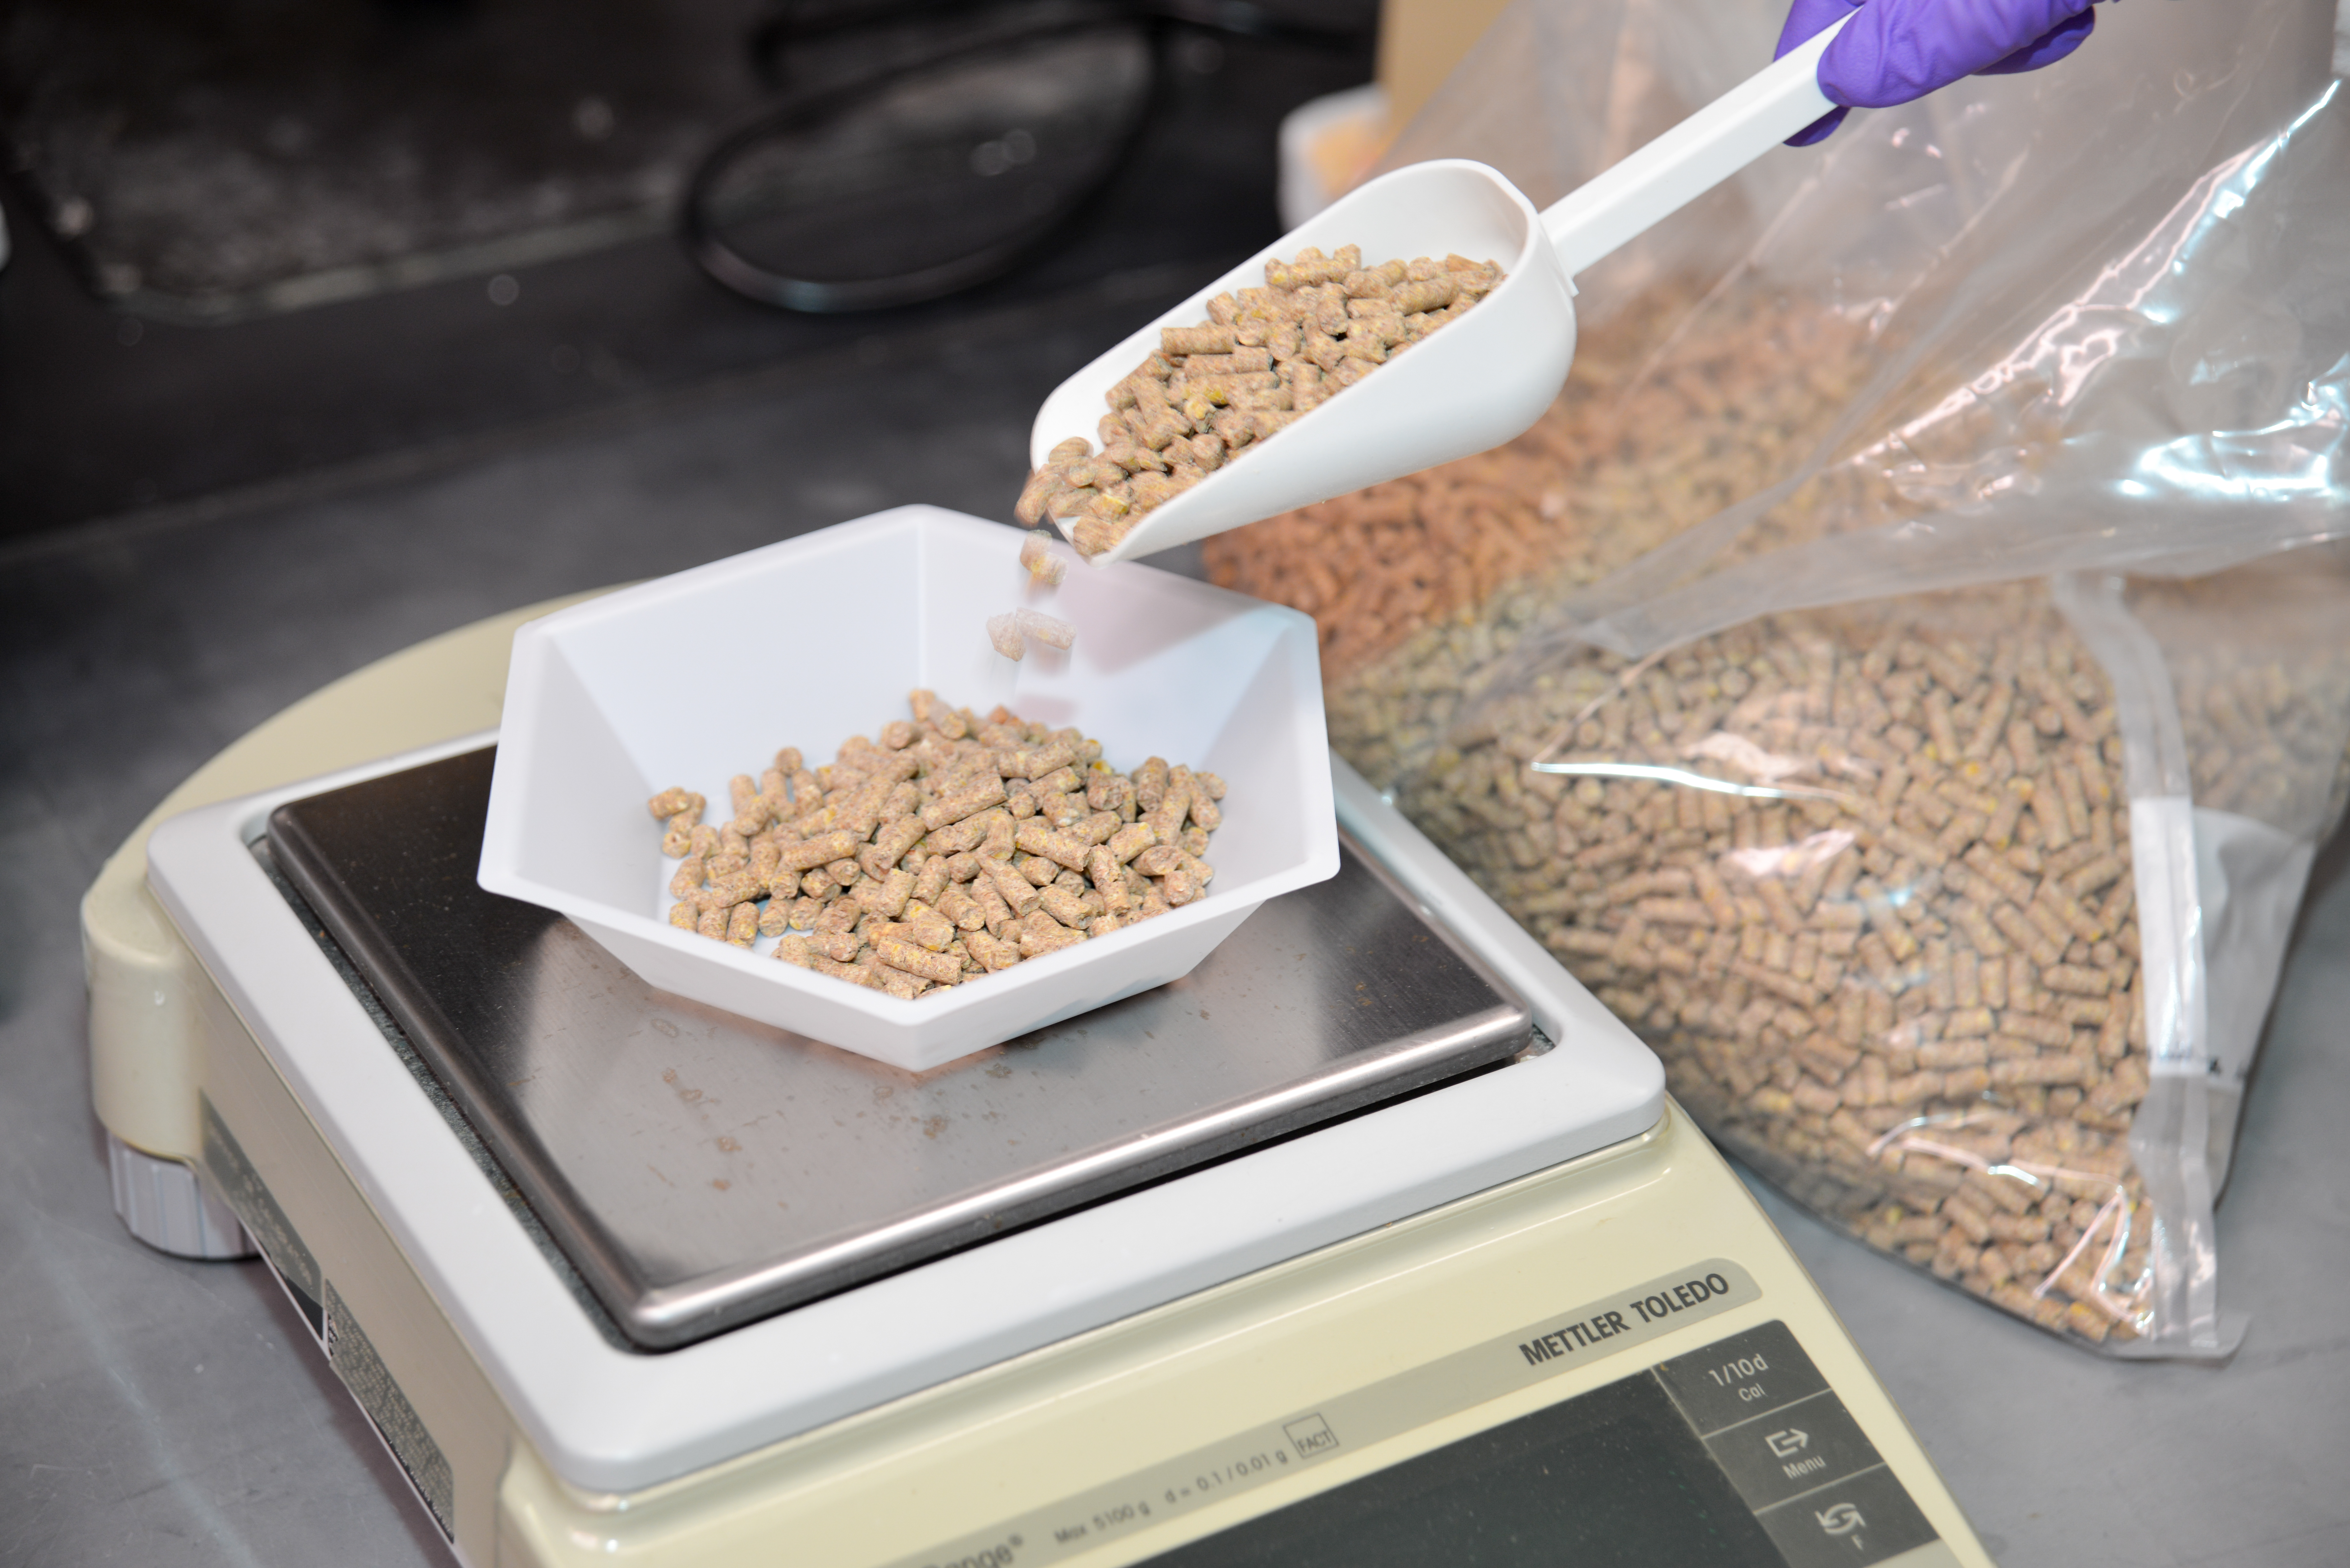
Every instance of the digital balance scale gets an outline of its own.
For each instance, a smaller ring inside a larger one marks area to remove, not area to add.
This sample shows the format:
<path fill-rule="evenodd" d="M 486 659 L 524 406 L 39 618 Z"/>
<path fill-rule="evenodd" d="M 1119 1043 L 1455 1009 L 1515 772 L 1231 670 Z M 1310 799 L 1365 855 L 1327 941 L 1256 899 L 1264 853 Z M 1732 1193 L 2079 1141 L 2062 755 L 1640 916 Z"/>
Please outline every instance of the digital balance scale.
<path fill-rule="evenodd" d="M 553 913 L 483 894 L 473 877 L 512 628 L 550 604 L 453 632 L 359 672 L 270 721 L 188 781 L 109 863 L 85 899 L 95 1100 L 109 1132 L 119 1211 L 142 1239 L 188 1256 L 237 1256 L 256 1243 L 460 1561 L 472 1564 L 850 1564 L 908 1568 L 1119 1564 L 1986 1564 L 1990 1562 L 1899 1415 L 1755 1202 L 1666 1094 L 1655 1056 L 1343 763 L 1334 763 L 1346 852 L 1337 878 L 1270 901 L 1188 979 L 918 1075 L 652 992 Z"/>

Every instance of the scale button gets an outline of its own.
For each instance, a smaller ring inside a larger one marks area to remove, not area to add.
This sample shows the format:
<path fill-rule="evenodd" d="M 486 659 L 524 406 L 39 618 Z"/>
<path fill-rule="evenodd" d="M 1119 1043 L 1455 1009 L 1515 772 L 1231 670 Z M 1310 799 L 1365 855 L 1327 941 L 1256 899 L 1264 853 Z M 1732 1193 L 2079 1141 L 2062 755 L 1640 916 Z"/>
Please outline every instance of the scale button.
<path fill-rule="evenodd" d="M 1756 1515 L 1784 1556 L 1789 1568 L 1868 1568 L 1937 1539 L 1936 1533 L 1890 1470 L 1881 1466 L 1758 1511 Z"/>
<path fill-rule="evenodd" d="M 1783 1324 L 1774 1321 L 1658 1365 L 1654 1370 L 1701 1437 L 1740 1424 L 1827 1389 L 1828 1384 Z"/>
<path fill-rule="evenodd" d="M 1832 1391 L 1825 1391 L 1710 1436 L 1705 1442 L 1750 1507 L 1759 1510 L 1878 1465 L 1880 1458 L 1860 1428 Z"/>
<path fill-rule="evenodd" d="M 1283 1429 L 1301 1459 L 1310 1459 L 1336 1449 L 1340 1445 L 1337 1438 L 1319 1413 L 1286 1424 Z"/>

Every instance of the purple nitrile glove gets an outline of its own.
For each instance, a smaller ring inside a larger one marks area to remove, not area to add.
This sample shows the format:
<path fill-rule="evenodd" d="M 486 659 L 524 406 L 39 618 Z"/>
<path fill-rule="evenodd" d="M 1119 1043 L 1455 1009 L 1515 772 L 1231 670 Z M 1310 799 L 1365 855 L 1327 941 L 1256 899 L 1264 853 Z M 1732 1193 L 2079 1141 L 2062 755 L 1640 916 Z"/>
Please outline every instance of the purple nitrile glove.
<path fill-rule="evenodd" d="M 1854 10 L 1860 12 L 1828 47 L 1818 63 L 1818 85 L 1832 101 L 1847 107 L 1884 107 L 1908 102 L 1969 75 L 2011 73 L 2040 68 L 2067 56 L 2086 38 L 2095 24 L 2091 0 L 1794 0 L 1775 53 L 1781 57 Z M 1788 140 L 1790 145 L 1811 145 L 1832 133 L 1846 112 L 1841 108 Z"/>

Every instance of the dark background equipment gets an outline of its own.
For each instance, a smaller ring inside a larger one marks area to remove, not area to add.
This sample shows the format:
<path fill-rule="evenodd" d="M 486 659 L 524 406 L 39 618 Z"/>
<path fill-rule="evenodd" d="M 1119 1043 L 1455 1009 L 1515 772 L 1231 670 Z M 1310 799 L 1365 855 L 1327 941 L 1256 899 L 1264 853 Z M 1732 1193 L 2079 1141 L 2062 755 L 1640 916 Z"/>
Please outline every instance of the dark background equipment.
<path fill-rule="evenodd" d="M 1024 231 L 983 286 L 939 303 L 822 319 L 762 308 L 710 286 L 673 236 L 684 189 L 701 158 L 765 109 L 950 53 L 1012 20 L 1034 32 L 1040 14 L 959 4 L 783 11 L 742 0 L 234 0 L 198 8 L 150 0 L 20 0 L 0 14 L 0 118 L 10 172 L 0 187 L 18 253 L 0 279 L 0 540 L 125 514 L 158 522 L 457 465 L 588 421 L 658 419 L 674 401 L 836 375 L 843 365 L 917 367 L 951 342 L 1002 344 L 1007 389 L 1035 400 L 1087 353 L 1275 234 L 1274 131 L 1288 109 L 1371 75 L 1369 0 L 1300 0 L 1201 13 L 1218 27 L 1128 9 L 1051 45 L 1149 53 L 1144 95 L 1107 182 L 1100 161 L 1070 171 L 1047 236 Z M 989 131 L 1012 188 L 1036 171 L 1004 128 Z"/>

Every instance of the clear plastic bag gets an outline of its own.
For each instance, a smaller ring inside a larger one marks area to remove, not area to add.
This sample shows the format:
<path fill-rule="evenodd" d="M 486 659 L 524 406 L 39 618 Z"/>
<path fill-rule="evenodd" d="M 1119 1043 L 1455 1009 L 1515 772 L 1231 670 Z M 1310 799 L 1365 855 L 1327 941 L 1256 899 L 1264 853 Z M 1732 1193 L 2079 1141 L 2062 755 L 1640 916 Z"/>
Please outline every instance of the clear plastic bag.
<path fill-rule="evenodd" d="M 2303 555 L 2291 576 L 2257 566 L 2196 582 L 2035 581 L 1767 616 L 1637 660 L 1589 648 L 1475 705 L 1435 754 L 1397 784 L 1397 802 L 1661 1054 L 1674 1092 L 1719 1139 L 1806 1204 L 1859 1235 L 2045 1326 L 2102 1344 L 2219 1353 L 2236 1333 L 2217 1313 L 2209 1207 L 2225 1172 L 2230 1129 L 2317 835 L 2337 819 L 2350 722 L 2350 651 L 2334 630 L 2350 609 L 2350 573 Z M 2193 774 L 2193 790 L 2150 794 L 2147 738 Z"/>
<path fill-rule="evenodd" d="M 2223 1355 L 2242 1326 L 2220 1310 L 2211 1206 L 2225 1178 L 2240 1096 L 2315 844 L 2341 817 L 2350 718 L 2350 573 L 2332 542 L 2350 526 L 2350 109 L 2325 72 L 2333 7 L 2272 0 L 2233 7 L 2127 6 L 2105 13 L 2091 45 L 2054 70 L 1967 82 L 1908 109 L 1856 114 L 1823 150 L 1783 151 L 1581 281 L 1586 354 L 1551 418 L 1508 448 L 1211 543 L 1219 580 L 1308 607 L 1323 622 L 1334 742 L 1659 1050 L 1690 1110 L 1775 1181 L 1852 1231 L 2045 1326 L 2127 1354 Z M 1520 0 L 1388 155 L 1484 157 L 1546 201 L 1742 76 L 1766 53 L 1781 5 L 1732 5 L 1696 20 L 1665 0 Z"/>

